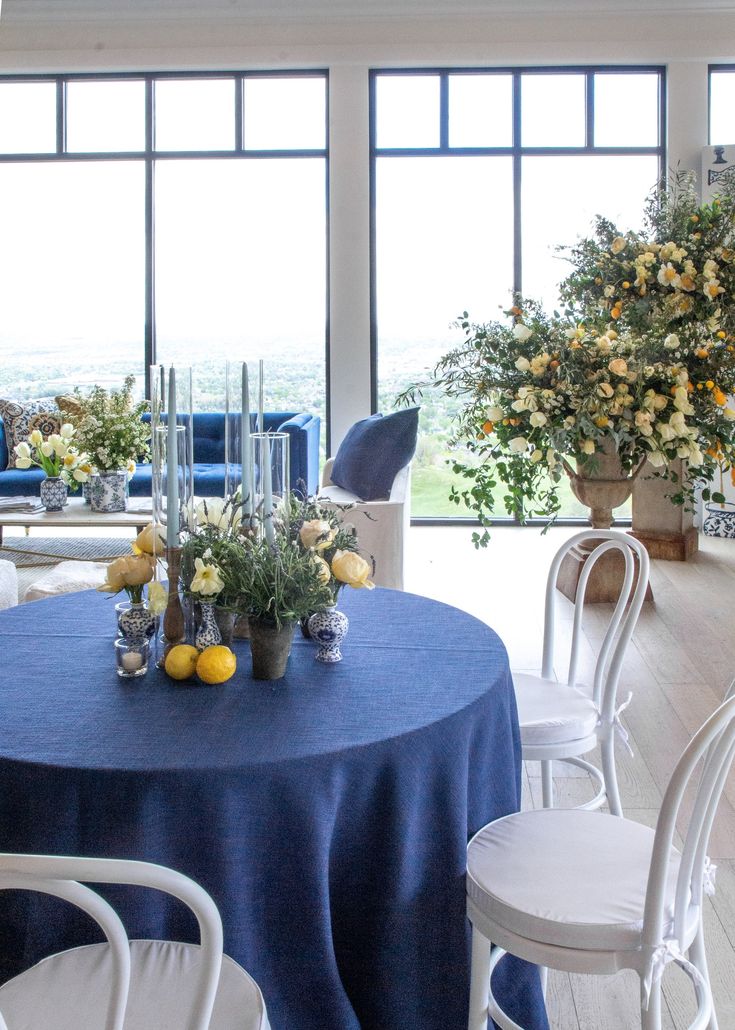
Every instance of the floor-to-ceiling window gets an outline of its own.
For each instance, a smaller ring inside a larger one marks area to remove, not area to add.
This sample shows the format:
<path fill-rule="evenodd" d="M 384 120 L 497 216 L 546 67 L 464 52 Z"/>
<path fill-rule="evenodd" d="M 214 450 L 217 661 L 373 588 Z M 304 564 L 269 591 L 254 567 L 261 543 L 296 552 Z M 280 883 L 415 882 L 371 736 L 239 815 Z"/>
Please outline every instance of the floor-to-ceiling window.
<path fill-rule="evenodd" d="M 552 311 L 557 303 L 557 288 L 567 269 L 556 245 L 570 244 L 589 230 L 594 214 L 603 214 L 628 229 L 640 226 L 645 196 L 656 184 L 664 164 L 664 71 L 660 68 L 592 68 L 492 69 L 377 71 L 371 74 L 371 137 L 374 249 L 373 327 L 378 409 L 392 408 L 396 394 L 462 337 L 451 324 L 465 309 L 476 322 L 502 318 L 515 292 L 537 299 Z M 445 398 L 429 392 L 423 397 L 420 440 L 413 476 L 413 516 L 449 517 L 463 514 L 449 499 L 451 472 L 448 464 L 452 408 Z M 563 514 L 572 517 L 585 513 L 569 493 Z"/>
<path fill-rule="evenodd" d="M 131 372 L 144 384 L 146 367 L 154 359 L 195 365 L 195 405 L 201 409 L 223 407 L 225 359 L 266 359 L 265 404 L 269 410 L 306 410 L 326 414 L 327 79 L 324 72 L 219 74 L 138 74 L 114 76 L 58 76 L 0 79 L 0 394 L 23 398 L 53 395 L 94 382 L 113 386 Z"/>
<path fill-rule="evenodd" d="M 710 86 L 709 97 L 709 141 L 713 144 L 730 144 L 735 143 L 735 65 L 717 65 L 711 67 L 709 79 Z"/>

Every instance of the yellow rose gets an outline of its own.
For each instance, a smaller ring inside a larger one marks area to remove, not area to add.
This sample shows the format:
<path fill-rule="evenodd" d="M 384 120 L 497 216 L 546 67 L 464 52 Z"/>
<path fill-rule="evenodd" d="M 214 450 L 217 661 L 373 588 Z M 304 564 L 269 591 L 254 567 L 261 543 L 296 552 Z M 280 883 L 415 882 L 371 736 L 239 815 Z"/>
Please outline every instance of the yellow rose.
<path fill-rule="evenodd" d="M 622 358 L 615 358 L 610 361 L 608 365 L 609 370 L 614 374 L 621 376 L 625 376 L 628 370 L 627 362 Z"/>
<path fill-rule="evenodd" d="M 132 545 L 133 552 L 138 555 L 143 554 L 151 555 L 154 554 L 162 554 L 165 546 L 165 532 L 162 526 L 149 523 L 141 531 Z"/>
<path fill-rule="evenodd" d="M 303 523 L 299 532 L 299 536 L 301 543 L 305 549 L 313 549 L 317 551 L 323 550 L 328 547 L 336 534 L 336 530 L 325 520 L 313 519 Z"/>
<path fill-rule="evenodd" d="M 617 254 L 621 252 L 625 249 L 626 245 L 626 240 L 622 237 L 616 237 L 612 242 L 611 247 L 611 251 L 613 254 Z"/>
<path fill-rule="evenodd" d="M 371 572 L 371 568 L 368 562 L 355 552 L 338 550 L 332 559 L 331 566 L 332 573 L 337 580 L 355 588 L 361 588 L 374 589 L 374 584 L 368 578 Z"/>
<path fill-rule="evenodd" d="M 106 574 L 106 582 L 97 589 L 103 592 L 116 593 L 127 587 L 141 585 L 151 581 L 153 577 L 155 565 L 152 557 L 145 555 L 131 555 L 119 558 L 112 562 L 108 566 Z"/>
<path fill-rule="evenodd" d="M 163 613 L 167 607 L 168 593 L 162 583 L 156 582 L 152 582 L 148 589 L 148 606 L 152 614 L 159 615 Z"/>

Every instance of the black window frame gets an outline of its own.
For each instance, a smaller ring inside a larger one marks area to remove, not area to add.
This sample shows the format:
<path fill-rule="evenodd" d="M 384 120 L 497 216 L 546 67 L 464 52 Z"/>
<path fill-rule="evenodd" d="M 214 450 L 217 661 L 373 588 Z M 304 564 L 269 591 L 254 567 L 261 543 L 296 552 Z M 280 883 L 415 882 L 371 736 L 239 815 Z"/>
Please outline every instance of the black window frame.
<path fill-rule="evenodd" d="M 370 391 L 372 412 L 378 411 L 378 366 L 376 208 L 377 158 L 443 156 L 511 156 L 513 163 L 513 293 L 522 293 L 522 159 L 528 156 L 581 156 L 590 155 L 613 156 L 657 156 L 659 160 L 659 177 L 664 176 L 667 165 L 667 69 L 665 65 L 594 65 L 431 67 L 370 68 L 369 73 L 369 171 L 370 217 Z M 594 145 L 594 78 L 595 74 L 654 74 L 658 76 L 658 145 L 642 147 L 600 147 Z M 449 78 L 464 75 L 512 75 L 512 143 L 508 146 L 478 147 L 449 146 Z M 552 147 L 522 145 L 522 115 L 521 86 L 523 76 L 564 75 L 585 75 L 585 144 L 578 146 Z M 440 81 L 439 145 L 434 147 L 378 147 L 376 139 L 377 123 L 377 82 L 380 77 L 397 77 L 438 76 Z M 411 525 L 477 525 L 477 520 L 467 517 L 412 517 Z M 556 525 L 577 526 L 585 519 L 556 519 Z M 497 524 L 519 525 L 517 518 L 497 516 Z M 527 519 L 526 525 L 542 525 L 545 519 Z M 620 525 L 630 522 L 620 518 Z"/>
<path fill-rule="evenodd" d="M 146 396 L 150 395 L 150 369 L 156 362 L 155 285 L 155 244 L 154 235 L 155 213 L 155 168 L 158 161 L 200 159 L 250 160 L 281 158 L 317 158 L 325 160 L 325 218 L 326 224 L 325 281 L 326 286 L 325 371 L 326 445 L 330 443 L 329 228 L 330 219 L 329 200 L 329 73 L 327 68 L 304 69 L 152 71 L 0 74 L 0 83 L 54 83 L 56 87 L 56 119 L 55 150 L 41 153 L 0 153 L 0 163 L 78 162 L 143 160 L 145 170 L 145 288 L 144 363 Z M 290 149 L 286 148 L 254 149 L 244 147 L 243 98 L 245 80 L 268 78 L 319 78 L 325 81 L 325 147 Z M 234 147 L 222 150 L 160 150 L 155 147 L 155 85 L 156 81 L 187 80 L 214 80 L 232 80 L 235 93 L 234 116 Z M 71 152 L 66 148 L 67 84 L 85 81 L 128 81 L 143 82 L 145 87 L 144 147 L 140 150 Z"/>

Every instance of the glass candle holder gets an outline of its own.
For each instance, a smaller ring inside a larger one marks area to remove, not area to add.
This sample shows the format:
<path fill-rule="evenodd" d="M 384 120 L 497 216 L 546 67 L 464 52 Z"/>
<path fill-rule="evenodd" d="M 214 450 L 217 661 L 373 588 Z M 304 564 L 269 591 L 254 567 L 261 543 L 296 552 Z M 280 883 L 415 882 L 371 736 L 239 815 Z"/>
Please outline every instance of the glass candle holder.
<path fill-rule="evenodd" d="M 290 476 L 289 463 L 289 450 L 290 438 L 288 432 L 252 433 L 253 454 L 255 463 L 254 482 L 255 515 L 262 527 L 265 536 L 272 544 L 274 533 L 274 519 L 279 517 L 281 510 L 288 502 Z"/>
<path fill-rule="evenodd" d="M 147 674 L 150 648 L 149 639 L 132 641 L 120 636 L 114 643 L 116 658 L 117 674 L 122 678 L 135 678 Z"/>
<path fill-rule="evenodd" d="M 193 407 L 191 366 L 151 366 L 152 490 L 153 521 L 165 527 L 167 547 L 179 547 L 182 523 L 193 509 Z"/>

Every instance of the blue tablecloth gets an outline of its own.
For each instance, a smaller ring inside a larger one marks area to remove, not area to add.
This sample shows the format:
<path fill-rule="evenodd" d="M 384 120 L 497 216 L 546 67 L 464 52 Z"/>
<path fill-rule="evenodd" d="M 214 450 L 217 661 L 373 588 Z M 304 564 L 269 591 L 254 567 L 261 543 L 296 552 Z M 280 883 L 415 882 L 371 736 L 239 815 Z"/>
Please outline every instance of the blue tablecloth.
<path fill-rule="evenodd" d="M 114 602 L 107 596 L 87 591 L 0 612 L 0 846 L 1 850 L 140 858 L 175 867 L 197 880 L 212 894 L 223 916 L 226 951 L 247 968 L 262 987 L 274 1030 L 465 1030 L 469 955 L 464 895 L 465 848 L 469 836 L 486 822 L 519 808 L 520 750 L 514 697 L 505 648 L 492 630 L 460 611 L 413 595 L 385 590 L 344 592 L 341 606 L 351 619 L 342 664 L 326 666 L 314 660 L 314 644 L 297 635 L 285 679 L 273 684 L 252 681 L 248 644 L 237 644 L 238 672 L 219 688 L 176 684 L 155 668 L 142 679 L 121 681 L 114 671 Z M 37 896 L 4 894 L 0 908 L 2 976 L 13 974 L 50 950 L 90 940 L 89 922 L 58 902 Z M 196 940 L 189 914 L 159 894 L 111 888 L 131 935 Z M 524 1027 L 547 1027 L 535 969 L 514 960 L 504 970 L 506 1007 Z"/>

